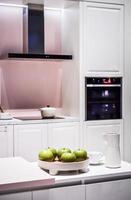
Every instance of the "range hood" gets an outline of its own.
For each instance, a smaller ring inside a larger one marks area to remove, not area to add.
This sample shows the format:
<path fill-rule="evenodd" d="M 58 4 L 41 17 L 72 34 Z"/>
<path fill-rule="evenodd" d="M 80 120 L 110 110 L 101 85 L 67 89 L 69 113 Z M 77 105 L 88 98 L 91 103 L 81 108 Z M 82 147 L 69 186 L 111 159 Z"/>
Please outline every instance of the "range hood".
<path fill-rule="evenodd" d="M 54 54 L 47 54 L 45 53 L 44 44 L 44 6 L 39 4 L 28 4 L 28 8 L 24 8 L 23 11 L 23 53 L 15 52 L 17 53 L 8 53 L 8 58 L 11 59 L 59 59 L 64 59 L 68 60 L 72 59 L 72 55 Z"/>

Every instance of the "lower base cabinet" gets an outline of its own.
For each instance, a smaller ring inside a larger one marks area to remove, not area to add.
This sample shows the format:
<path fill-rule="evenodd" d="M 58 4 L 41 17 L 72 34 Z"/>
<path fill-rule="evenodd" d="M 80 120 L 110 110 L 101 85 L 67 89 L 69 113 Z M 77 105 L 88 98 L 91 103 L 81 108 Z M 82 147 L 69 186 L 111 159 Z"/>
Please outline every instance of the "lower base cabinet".
<path fill-rule="evenodd" d="M 127 180 L 122 180 L 106 182 L 97 183 L 86 185 L 86 200 L 130 200 L 131 198 L 131 179 L 125 179 Z"/>
<path fill-rule="evenodd" d="M 47 138 L 48 146 L 51 146 L 57 148 L 65 147 L 69 148 L 76 149 L 80 147 L 80 139 L 79 126 L 79 122 L 68 122 L 66 123 L 52 123 L 48 124 L 48 136 Z"/>
<path fill-rule="evenodd" d="M 34 192 L 24 192 L 12 194 L 0 195 L 0 200 L 131 200 L 131 179 L 124 179 L 122 180 L 110 181 L 97 183 L 87 184 L 72 186 L 62 187 L 49 189 L 33 191 Z"/>
<path fill-rule="evenodd" d="M 74 186 L 64 187 L 56 188 L 45 190 L 42 191 L 42 190 L 34 192 L 33 193 L 33 200 L 85 200 L 85 187 L 84 185 L 80 185 L 78 186 Z"/>
<path fill-rule="evenodd" d="M 10 194 L 0 195 L 0 200 L 32 200 L 32 193 L 30 192 L 24 192 L 20 193 L 14 193 Z"/>
<path fill-rule="evenodd" d="M 7 157 L 12 157 L 13 155 L 13 125 L 7 125 L 9 126 L 3 125 L 4 126 L 0 125 L 0 158 Z"/>
<path fill-rule="evenodd" d="M 56 188 L 45 190 L 41 190 L 33 192 L 33 200 L 131 200 L 131 189 L 130 191 L 131 185 L 131 179 L 126 179 L 124 180 L 120 180 L 112 181 L 97 183 L 90 184 L 84 185 L 72 186 Z"/>
<path fill-rule="evenodd" d="M 14 125 L 14 156 L 21 156 L 29 161 L 37 161 L 38 159 L 38 152 L 43 149 L 49 147 L 56 147 L 54 148 L 66 147 L 75 149 L 79 147 L 79 122 L 67 122 L 63 123 L 59 123 L 39 124 L 34 124 L 18 125 Z"/>
<path fill-rule="evenodd" d="M 14 156 L 20 156 L 28 160 L 29 161 L 37 161 L 38 157 L 38 152 L 42 149 L 47 147 L 47 125 L 45 124 L 29 124 L 25 125 L 15 125 L 14 128 Z"/>
<path fill-rule="evenodd" d="M 104 140 L 104 134 L 113 133 L 121 134 L 120 135 L 120 141 L 121 157 L 123 157 L 123 121 L 121 120 L 122 121 L 111 122 L 107 122 L 109 121 L 102 123 L 104 122 L 84 122 L 84 130 L 83 145 L 87 150 L 88 151 L 100 151 L 104 153 L 105 153 L 106 148 L 106 144 Z"/>

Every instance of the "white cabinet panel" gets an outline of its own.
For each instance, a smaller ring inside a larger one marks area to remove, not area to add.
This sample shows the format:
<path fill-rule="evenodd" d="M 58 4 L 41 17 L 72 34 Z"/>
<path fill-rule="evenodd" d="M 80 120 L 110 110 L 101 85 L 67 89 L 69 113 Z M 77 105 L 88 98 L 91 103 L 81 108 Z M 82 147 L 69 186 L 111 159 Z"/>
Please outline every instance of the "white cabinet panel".
<path fill-rule="evenodd" d="M 91 2 L 98 2 L 107 3 L 120 4 L 124 4 L 125 2 L 125 0 L 89 0 Z M 87 1 L 89 1 L 87 0 L 85 0 Z"/>
<path fill-rule="evenodd" d="M 32 197 L 31 192 L 25 192 L 21 193 L 13 193 L 15 194 L 11 193 L 13 194 L 0 195 L 0 200 L 32 200 Z"/>
<path fill-rule="evenodd" d="M 102 151 L 104 154 L 106 147 L 106 143 L 105 143 L 103 135 L 107 133 L 116 133 L 120 134 L 120 141 L 121 139 L 120 145 L 121 149 L 121 153 L 123 156 L 123 143 L 122 126 L 123 128 L 122 123 L 114 124 L 104 124 L 106 125 L 91 123 L 93 124 L 86 123 L 85 121 L 84 128 L 84 145 L 87 150 L 88 148 L 88 151 Z"/>
<path fill-rule="evenodd" d="M 49 124 L 48 127 L 48 146 L 51 146 L 56 148 L 65 147 L 74 148 L 72 149 L 79 147 L 80 143 L 80 141 L 79 136 L 80 138 L 79 131 L 79 123 L 75 122 L 72 122 L 68 123 L 57 123 Z"/>
<path fill-rule="evenodd" d="M 6 157 L 13 156 L 13 126 L 11 125 L 7 125 L 9 126 L 0 126 L 0 157 Z"/>
<path fill-rule="evenodd" d="M 122 180 L 107 182 L 98 183 L 86 185 L 86 200 L 99 200 L 97 199 L 104 200 L 130 200 L 131 198 L 131 192 L 130 187 L 131 189 L 131 179 L 126 179 L 128 180 Z M 98 196 L 99 194 L 99 198 Z"/>
<path fill-rule="evenodd" d="M 84 186 L 80 185 L 82 186 L 77 186 L 63 187 L 57 188 L 46 190 L 33 192 L 33 200 L 85 200 L 85 186 Z"/>
<path fill-rule="evenodd" d="M 85 70 L 85 74 L 89 72 L 113 72 L 122 73 L 123 69 L 123 6 L 121 5 L 104 4 L 98 3 L 86 3 L 86 1 L 83 5 L 83 16 L 84 26 L 83 35 L 85 39 L 84 40 L 84 55 L 83 59 L 85 59 L 84 66 Z"/>
<path fill-rule="evenodd" d="M 36 161 L 38 158 L 38 153 L 42 148 L 46 148 L 47 142 L 47 125 L 45 124 L 28 124 L 26 125 L 16 125 L 14 128 L 14 155 L 17 156 L 21 156 L 30 161 Z"/>

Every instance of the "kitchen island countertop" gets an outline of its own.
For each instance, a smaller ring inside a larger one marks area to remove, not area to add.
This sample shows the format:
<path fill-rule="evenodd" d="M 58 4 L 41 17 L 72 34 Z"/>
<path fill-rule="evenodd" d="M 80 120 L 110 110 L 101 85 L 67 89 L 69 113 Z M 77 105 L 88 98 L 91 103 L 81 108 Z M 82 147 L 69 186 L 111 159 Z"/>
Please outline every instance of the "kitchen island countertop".
<path fill-rule="evenodd" d="M 31 163 L 20 157 L 10 157 L 8 158 L 0 158 L 0 193 L 5 193 L 10 191 L 25 190 L 31 189 L 38 187 L 55 183 L 55 179 L 39 168 L 34 165 L 31 165 Z"/>
<path fill-rule="evenodd" d="M 122 162 L 121 168 L 112 169 L 108 168 L 107 168 L 103 165 L 99 165 L 93 166 L 89 165 L 87 172 L 82 173 L 74 172 L 64 172 L 54 176 L 50 175 L 46 172 L 44 170 L 40 169 L 37 163 L 38 162 L 32 163 L 27 161 L 22 158 L 18 157 L 10 158 L 1 158 L 0 161 L 0 194 L 8 193 L 13 192 L 41 189 L 69 185 L 84 184 L 101 182 L 108 181 L 126 179 L 131 178 L 131 164 L 126 162 Z"/>

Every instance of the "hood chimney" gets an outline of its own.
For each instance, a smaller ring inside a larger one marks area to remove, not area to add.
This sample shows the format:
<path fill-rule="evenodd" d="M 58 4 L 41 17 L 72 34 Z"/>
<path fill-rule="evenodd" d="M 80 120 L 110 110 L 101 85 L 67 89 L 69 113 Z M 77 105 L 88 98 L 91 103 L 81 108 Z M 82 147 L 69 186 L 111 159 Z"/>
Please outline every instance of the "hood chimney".
<path fill-rule="evenodd" d="M 24 30 L 23 35 L 23 46 L 24 52 L 29 53 L 38 53 L 36 54 L 42 53 L 40 54 L 44 53 L 44 7 L 43 5 L 35 4 L 28 4 L 28 10 L 26 7 L 24 10 L 23 18 L 24 16 L 23 23 L 24 23 L 23 26 Z"/>

